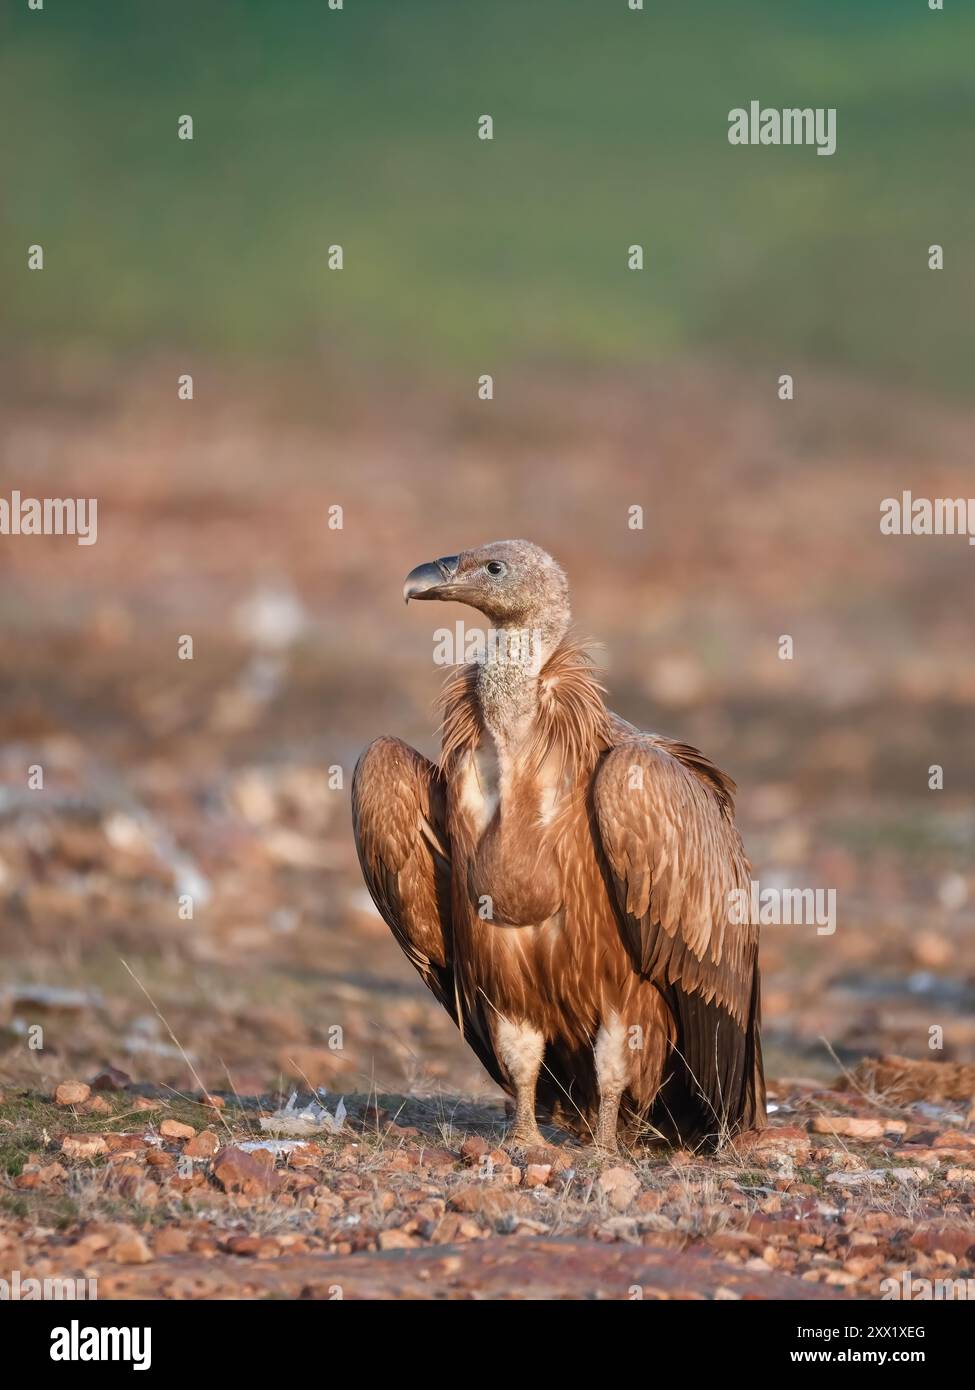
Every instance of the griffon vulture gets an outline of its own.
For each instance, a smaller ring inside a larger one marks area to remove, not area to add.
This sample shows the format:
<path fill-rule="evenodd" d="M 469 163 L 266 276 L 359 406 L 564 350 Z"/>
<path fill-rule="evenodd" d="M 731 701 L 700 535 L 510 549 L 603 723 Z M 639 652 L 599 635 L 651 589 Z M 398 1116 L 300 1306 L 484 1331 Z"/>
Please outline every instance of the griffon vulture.
<path fill-rule="evenodd" d="M 399 739 L 383 736 L 367 746 L 355 770 L 352 793 L 355 840 L 367 888 L 399 944 L 496 1082 L 515 1100 L 512 1144 L 539 1144 L 538 1113 L 587 1137 L 605 1151 L 648 1130 L 683 1144 L 712 1147 L 731 1133 L 765 1124 L 765 1101 L 761 1054 L 757 926 L 735 923 L 728 907 L 735 889 L 748 899 L 750 870 L 733 818 L 733 782 L 695 748 L 634 727 L 607 709 L 585 649 L 569 635 L 568 585 L 564 572 L 548 554 L 529 542 L 506 540 L 420 565 L 405 580 L 405 599 L 460 601 L 481 612 L 490 624 L 485 652 L 450 676 L 443 692 L 442 751 L 436 765 Z"/>

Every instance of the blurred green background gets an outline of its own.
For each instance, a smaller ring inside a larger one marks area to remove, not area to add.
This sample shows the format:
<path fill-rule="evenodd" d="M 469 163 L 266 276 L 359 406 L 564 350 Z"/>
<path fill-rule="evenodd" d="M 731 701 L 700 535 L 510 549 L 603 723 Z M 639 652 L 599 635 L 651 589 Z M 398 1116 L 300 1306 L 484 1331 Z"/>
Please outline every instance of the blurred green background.
<path fill-rule="evenodd" d="M 803 360 L 947 394 L 970 393 L 975 297 L 972 264 L 975 13 L 952 0 L 937 14 L 922 0 L 791 0 L 789 5 L 705 0 L 629 11 L 626 0 L 347 0 L 339 12 L 322 0 L 48 0 L 40 13 L 7 0 L 0 60 L 5 129 L 0 271 L 5 346 L 303 356 L 325 349 L 438 369 L 451 362 L 488 371 L 514 360 L 627 364 L 702 353 L 791 370 Z M 826 159 L 812 149 L 734 148 L 727 143 L 727 111 L 756 98 L 764 104 L 838 107 L 838 152 Z M 26 247 L 38 241 L 46 248 L 44 275 L 26 273 Z M 644 273 L 626 271 L 626 247 L 644 244 Z M 945 244 L 946 270 L 928 271 L 927 246 Z M 328 272 L 327 246 L 344 245 L 345 271 Z M 482 112 L 496 121 L 492 144 L 475 138 Z M 177 140 L 179 115 L 193 115 L 195 140 Z"/>

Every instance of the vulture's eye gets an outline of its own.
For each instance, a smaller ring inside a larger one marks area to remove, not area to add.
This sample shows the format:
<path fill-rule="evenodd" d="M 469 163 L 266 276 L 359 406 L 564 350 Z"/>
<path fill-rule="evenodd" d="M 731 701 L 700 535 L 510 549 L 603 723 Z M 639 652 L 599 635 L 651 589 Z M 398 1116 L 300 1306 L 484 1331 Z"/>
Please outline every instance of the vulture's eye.
<path fill-rule="evenodd" d="M 493 576 L 499 576 L 504 574 L 506 569 L 505 565 L 501 562 L 495 561 L 487 562 L 486 568 L 487 572 Z"/>

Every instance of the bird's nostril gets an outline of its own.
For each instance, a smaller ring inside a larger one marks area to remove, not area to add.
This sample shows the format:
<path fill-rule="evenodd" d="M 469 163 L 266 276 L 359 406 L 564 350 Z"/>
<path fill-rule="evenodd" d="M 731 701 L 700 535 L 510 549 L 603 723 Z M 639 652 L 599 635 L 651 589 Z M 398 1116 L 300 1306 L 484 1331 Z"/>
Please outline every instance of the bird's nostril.
<path fill-rule="evenodd" d="M 453 577 L 457 571 L 459 559 L 457 555 L 438 558 L 435 562 L 445 579 Z"/>

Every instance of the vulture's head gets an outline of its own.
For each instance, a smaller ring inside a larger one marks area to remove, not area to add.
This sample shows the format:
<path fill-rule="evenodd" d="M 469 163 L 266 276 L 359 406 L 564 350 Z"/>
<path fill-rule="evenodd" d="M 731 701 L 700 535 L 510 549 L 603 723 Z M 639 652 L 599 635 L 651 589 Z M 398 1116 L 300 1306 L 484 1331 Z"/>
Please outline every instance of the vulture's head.
<path fill-rule="evenodd" d="M 492 543 L 419 565 L 409 573 L 404 584 L 404 597 L 407 602 L 411 599 L 455 601 L 475 608 L 497 627 L 537 627 L 546 632 L 564 632 L 569 620 L 568 583 L 562 568 L 540 547 L 524 540 L 510 540 Z"/>

